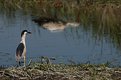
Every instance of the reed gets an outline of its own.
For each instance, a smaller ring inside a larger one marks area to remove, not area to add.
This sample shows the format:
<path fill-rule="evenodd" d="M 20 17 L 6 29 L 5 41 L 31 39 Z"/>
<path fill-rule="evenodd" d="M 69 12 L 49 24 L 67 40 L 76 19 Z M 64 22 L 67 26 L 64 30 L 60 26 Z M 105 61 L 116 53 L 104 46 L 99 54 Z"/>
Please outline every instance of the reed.
<path fill-rule="evenodd" d="M 79 22 L 82 26 L 83 24 L 83 29 L 86 31 L 90 31 L 88 30 L 92 29 L 92 35 L 97 41 L 100 40 L 106 39 L 110 40 L 107 42 L 112 42 L 117 46 L 121 46 L 120 40 L 120 36 L 121 28 L 120 29 L 121 21 L 121 1 L 119 0 L 83 0 L 47 0 L 8 0 L 0 0 L 0 9 L 1 11 L 5 11 L 8 13 L 6 14 L 11 14 L 12 10 L 14 12 L 18 10 L 21 10 L 27 14 L 31 14 L 32 16 L 41 17 L 41 16 L 48 17 L 52 17 L 62 19 L 65 21 L 71 22 Z"/>

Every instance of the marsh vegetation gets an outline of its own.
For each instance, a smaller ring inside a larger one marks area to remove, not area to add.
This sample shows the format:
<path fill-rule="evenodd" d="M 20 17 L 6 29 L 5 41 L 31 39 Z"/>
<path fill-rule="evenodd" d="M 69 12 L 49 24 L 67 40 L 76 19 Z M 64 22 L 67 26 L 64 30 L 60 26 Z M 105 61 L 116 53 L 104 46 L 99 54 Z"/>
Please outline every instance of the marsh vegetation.
<path fill-rule="evenodd" d="M 102 41 L 105 40 L 109 43 L 113 43 L 113 45 L 120 49 L 121 43 L 121 27 L 120 29 L 121 21 L 121 1 L 119 0 L 98 0 L 65 0 L 67 1 L 63 0 L 26 0 L 25 1 L 19 0 L 8 0 L 10 1 L 5 0 L 1 0 L 0 3 L 0 7 L 1 11 L 5 10 L 6 12 L 6 14 L 17 11 L 17 10 L 21 10 L 25 12 L 25 14 L 31 13 L 30 14 L 35 17 L 33 18 L 45 17 L 61 19 L 68 22 L 78 22 L 82 25 L 84 30 L 87 31 L 89 31 L 89 29 L 92 33 L 92 37 L 94 37 L 96 41 L 104 42 Z"/>
<path fill-rule="evenodd" d="M 91 37 L 94 38 L 95 42 L 98 42 L 103 44 L 103 40 L 104 41 L 113 45 L 116 49 L 120 51 L 121 49 L 121 1 L 119 0 L 70 0 L 8 0 L 0 0 L 0 9 L 5 15 L 10 16 L 11 14 L 14 15 L 16 11 L 20 11 L 24 12 L 25 15 L 30 14 L 35 19 L 39 18 L 40 17 L 46 17 L 60 19 L 66 22 L 76 22 L 80 23 L 81 26 L 77 27 L 75 30 L 77 37 L 80 38 L 81 36 L 79 33 L 81 28 L 82 29 L 86 32 L 90 32 L 91 33 Z M 35 79 L 44 80 L 42 79 L 51 80 L 59 80 L 57 79 L 64 80 L 81 80 L 79 79 L 86 80 L 109 80 L 107 79 L 114 80 L 120 80 L 121 78 L 121 69 L 119 68 L 110 68 L 104 64 L 99 65 L 83 64 L 76 65 L 58 64 L 42 64 L 35 62 L 25 68 L 23 67 L 13 67 L 2 69 L 0 71 L 0 78 L 3 79 L 30 79 Z M 72 29 L 71 32 L 73 32 Z"/>
<path fill-rule="evenodd" d="M 30 63 L 32 64 L 26 67 L 13 67 L 5 69 L 0 69 L 0 78 L 3 80 L 9 80 L 13 79 L 20 80 L 32 80 L 30 79 L 35 80 L 119 80 L 121 79 L 121 75 L 120 71 L 121 69 L 119 68 L 110 68 L 104 64 L 97 65 L 85 64 L 72 65 L 60 64 L 46 64 L 34 63 Z"/>

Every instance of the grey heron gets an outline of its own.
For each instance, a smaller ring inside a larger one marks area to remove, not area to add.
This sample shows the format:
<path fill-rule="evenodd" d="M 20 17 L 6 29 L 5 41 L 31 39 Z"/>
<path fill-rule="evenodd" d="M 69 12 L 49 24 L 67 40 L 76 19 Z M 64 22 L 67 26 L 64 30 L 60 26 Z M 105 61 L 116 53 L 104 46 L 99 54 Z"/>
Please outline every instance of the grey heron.
<path fill-rule="evenodd" d="M 21 39 L 20 43 L 17 48 L 16 51 L 16 56 L 15 54 L 16 60 L 19 64 L 20 66 L 20 62 L 21 58 L 24 58 L 24 66 L 26 66 L 26 43 L 25 38 L 26 40 L 26 34 L 30 34 L 32 33 L 26 30 L 23 30 L 21 33 Z"/>

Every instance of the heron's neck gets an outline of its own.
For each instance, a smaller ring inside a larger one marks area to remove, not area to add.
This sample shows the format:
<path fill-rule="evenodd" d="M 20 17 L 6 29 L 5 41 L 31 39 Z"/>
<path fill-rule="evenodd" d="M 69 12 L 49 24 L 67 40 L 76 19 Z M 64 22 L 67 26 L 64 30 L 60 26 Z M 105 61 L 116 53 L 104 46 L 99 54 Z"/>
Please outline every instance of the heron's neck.
<path fill-rule="evenodd" d="M 22 42 L 25 46 L 26 35 L 23 35 L 21 38 L 21 44 Z"/>

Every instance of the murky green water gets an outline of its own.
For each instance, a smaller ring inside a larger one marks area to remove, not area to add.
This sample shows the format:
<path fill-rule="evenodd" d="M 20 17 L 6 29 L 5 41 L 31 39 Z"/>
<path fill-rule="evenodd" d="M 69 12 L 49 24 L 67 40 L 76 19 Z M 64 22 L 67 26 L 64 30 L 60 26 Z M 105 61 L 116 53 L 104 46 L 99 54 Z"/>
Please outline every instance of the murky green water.
<path fill-rule="evenodd" d="M 15 64 L 15 54 L 16 48 L 18 45 L 21 39 L 20 36 L 22 30 L 26 29 L 32 32 L 32 35 L 28 35 L 26 39 L 27 51 L 27 61 L 31 60 L 29 59 L 38 60 L 38 58 L 42 56 L 55 57 L 56 59 L 57 60 L 53 62 L 64 63 L 68 63 L 71 61 L 73 61 L 77 63 L 84 63 L 88 62 L 93 63 L 104 63 L 108 62 L 114 65 L 121 65 L 121 56 L 120 47 L 117 42 L 120 41 L 120 35 L 119 35 L 115 38 L 119 38 L 116 42 L 114 37 L 113 36 L 114 40 L 112 42 L 111 38 L 107 35 L 109 35 L 109 32 L 103 34 L 105 35 L 97 34 L 96 31 L 102 32 L 100 31 L 105 28 L 101 27 L 100 26 L 101 29 L 100 30 L 96 29 L 94 25 L 90 22 L 94 22 L 92 21 L 88 22 L 84 21 L 85 23 L 86 24 L 81 24 L 77 27 L 70 27 L 63 29 L 65 30 L 53 32 L 43 28 L 36 23 L 35 23 L 31 20 L 36 17 L 34 16 L 33 16 L 29 13 L 25 13 L 22 11 L 18 11 L 20 10 L 9 13 L 9 14 L 5 12 L 4 11 L 0 13 L 0 62 L 1 60 L 0 65 L 11 65 Z M 66 15 L 65 17 L 61 17 L 64 19 L 66 19 Z"/>

